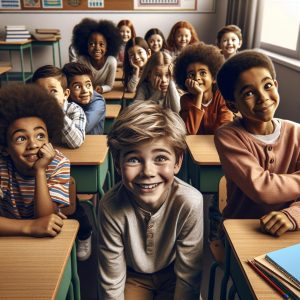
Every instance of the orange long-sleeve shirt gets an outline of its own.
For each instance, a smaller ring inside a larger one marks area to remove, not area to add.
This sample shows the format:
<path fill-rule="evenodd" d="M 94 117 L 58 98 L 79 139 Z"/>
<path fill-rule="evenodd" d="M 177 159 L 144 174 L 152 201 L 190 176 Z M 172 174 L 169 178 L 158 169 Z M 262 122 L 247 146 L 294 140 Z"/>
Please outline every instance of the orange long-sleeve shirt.
<path fill-rule="evenodd" d="M 180 115 L 184 121 L 186 125 L 188 134 L 192 135 L 199 134 L 214 134 L 215 130 L 223 124 L 229 122 L 233 120 L 233 115 L 231 111 L 227 108 L 225 101 L 222 96 L 218 89 L 214 94 L 211 103 L 206 107 L 202 105 L 201 110 L 193 104 L 194 102 L 195 95 L 189 93 L 182 96 L 180 100 L 181 104 L 181 108 Z"/>

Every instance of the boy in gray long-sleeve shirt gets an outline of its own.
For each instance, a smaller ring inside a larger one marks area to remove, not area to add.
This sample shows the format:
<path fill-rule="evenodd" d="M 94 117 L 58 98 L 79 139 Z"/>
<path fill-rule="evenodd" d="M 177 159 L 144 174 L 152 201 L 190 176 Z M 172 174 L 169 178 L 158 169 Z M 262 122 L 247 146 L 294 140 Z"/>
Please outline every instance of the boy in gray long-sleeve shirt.
<path fill-rule="evenodd" d="M 203 237 L 203 207 L 202 196 L 199 191 L 174 176 L 180 169 L 185 148 L 185 127 L 180 117 L 169 109 L 165 109 L 152 102 L 137 101 L 120 114 L 108 136 L 108 143 L 114 159 L 116 167 L 123 180 L 110 190 L 100 204 L 100 240 L 99 251 L 100 287 L 101 299 L 148 299 L 156 295 L 163 299 L 199 299 L 200 291 Z"/>

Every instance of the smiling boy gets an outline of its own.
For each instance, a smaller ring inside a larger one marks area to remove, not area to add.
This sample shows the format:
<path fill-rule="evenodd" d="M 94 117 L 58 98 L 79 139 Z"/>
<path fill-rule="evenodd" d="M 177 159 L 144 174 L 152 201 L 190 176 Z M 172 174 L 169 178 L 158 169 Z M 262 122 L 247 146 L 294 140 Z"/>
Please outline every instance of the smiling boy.
<path fill-rule="evenodd" d="M 0 186 L 3 195 L 0 200 L 0 235 L 56 236 L 61 230 L 64 216 L 58 212 L 58 205 L 69 205 L 69 190 L 70 168 L 68 159 L 61 153 L 54 149 L 50 141 L 59 141 L 63 125 L 63 113 L 56 101 L 39 87 L 32 85 L 12 85 L 1 89 L 0 95 L 0 143 L 2 150 L 0 156 Z"/>
<path fill-rule="evenodd" d="M 218 86 L 229 108 L 234 112 L 240 112 L 243 118 L 238 118 L 233 122 L 218 129 L 215 135 L 215 142 L 227 181 L 227 204 L 223 213 L 224 218 L 260 218 L 262 229 L 271 234 L 279 236 L 287 231 L 300 229 L 300 204 L 298 200 L 300 196 L 300 125 L 291 121 L 274 118 L 275 112 L 279 104 L 278 84 L 273 63 L 266 55 L 256 51 L 243 51 L 229 59 L 220 70 L 217 77 Z"/>
<path fill-rule="evenodd" d="M 151 299 L 155 296 L 164 299 L 199 299 L 200 291 L 202 249 L 203 239 L 203 210 L 202 195 L 194 188 L 173 176 L 179 172 L 185 147 L 185 127 L 180 117 L 169 109 L 163 108 L 153 102 L 138 101 L 121 112 L 108 136 L 108 143 L 117 169 L 123 180 L 112 188 L 100 203 L 100 244 L 99 258 L 101 299 Z"/>

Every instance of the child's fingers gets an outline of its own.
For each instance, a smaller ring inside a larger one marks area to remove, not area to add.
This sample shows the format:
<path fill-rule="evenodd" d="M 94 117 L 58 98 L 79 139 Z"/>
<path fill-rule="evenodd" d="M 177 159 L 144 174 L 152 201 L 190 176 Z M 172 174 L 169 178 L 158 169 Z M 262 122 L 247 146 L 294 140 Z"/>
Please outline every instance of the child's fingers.
<path fill-rule="evenodd" d="M 63 219 L 67 219 L 67 216 L 65 215 L 60 211 L 59 212 L 58 210 L 57 215 Z"/>
<path fill-rule="evenodd" d="M 275 233 L 276 236 L 280 236 L 282 235 L 289 230 L 288 226 L 282 225 L 284 226 L 280 226 L 279 228 Z"/>

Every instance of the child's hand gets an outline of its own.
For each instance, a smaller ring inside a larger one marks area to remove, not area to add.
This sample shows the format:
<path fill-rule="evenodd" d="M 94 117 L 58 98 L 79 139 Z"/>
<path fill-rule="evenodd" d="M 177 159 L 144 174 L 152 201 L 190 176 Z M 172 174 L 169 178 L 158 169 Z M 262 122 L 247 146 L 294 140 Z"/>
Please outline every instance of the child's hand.
<path fill-rule="evenodd" d="M 103 90 L 102 86 L 97 85 L 95 89 L 96 92 L 100 94 L 104 93 L 103 92 Z"/>
<path fill-rule="evenodd" d="M 279 211 L 273 211 L 268 214 L 264 216 L 260 219 L 261 230 L 265 232 L 273 235 L 280 236 L 285 233 L 285 232 L 293 229 L 293 225 L 286 215 L 283 212 Z"/>
<path fill-rule="evenodd" d="M 203 91 L 200 86 L 198 82 L 190 78 L 187 78 L 185 81 L 185 85 L 187 88 L 188 92 L 196 95 L 199 94 L 203 94 Z"/>
<path fill-rule="evenodd" d="M 31 220 L 32 221 L 26 230 L 27 234 L 31 236 L 38 237 L 44 237 L 49 236 L 54 237 L 60 232 L 62 227 L 63 227 L 63 219 L 59 216 L 55 214 L 52 214 L 47 216 L 41 217 L 37 219 Z"/>
<path fill-rule="evenodd" d="M 46 143 L 40 148 L 38 154 L 39 158 L 32 167 L 36 170 L 41 169 L 45 170 L 51 162 L 55 156 L 55 151 L 51 143 Z"/>
<path fill-rule="evenodd" d="M 134 58 L 133 56 L 130 60 L 130 63 L 134 70 L 134 73 L 138 74 L 140 69 L 140 67 L 136 64 L 134 62 Z"/>

